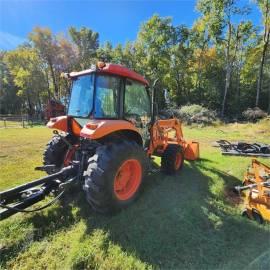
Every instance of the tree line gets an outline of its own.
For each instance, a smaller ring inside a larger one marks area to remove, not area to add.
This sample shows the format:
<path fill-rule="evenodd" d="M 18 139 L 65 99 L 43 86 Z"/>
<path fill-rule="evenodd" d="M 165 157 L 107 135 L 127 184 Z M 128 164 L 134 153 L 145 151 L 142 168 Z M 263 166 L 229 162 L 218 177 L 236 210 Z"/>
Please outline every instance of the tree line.
<path fill-rule="evenodd" d="M 185 104 L 199 104 L 216 111 L 223 117 L 238 117 L 247 108 L 259 107 L 270 114 L 270 0 L 255 0 L 257 5 L 261 12 L 261 27 L 254 25 L 252 21 L 243 18 L 247 18 L 250 11 L 249 5 L 242 5 L 236 0 L 198 0 L 196 6 L 200 15 L 190 28 L 185 25 L 173 25 L 172 18 L 155 15 L 141 25 L 135 41 L 113 46 L 109 41 L 101 45 L 99 41 L 99 34 L 86 27 L 78 29 L 70 27 L 67 34 L 55 34 L 48 28 L 35 27 L 28 37 L 28 42 L 19 46 L 13 50 L 0 52 L 1 87 L 0 92 L 0 114 L 27 112 L 32 114 L 42 109 L 49 99 L 54 99 L 66 102 L 69 92 L 69 86 L 67 81 L 61 78 L 61 73 L 70 71 L 87 69 L 98 60 L 102 59 L 106 61 L 124 65 L 142 74 L 151 82 L 159 78 L 158 100 L 160 107 L 164 106 L 163 89 L 170 90 L 171 100 L 175 107 L 179 107 Z"/>

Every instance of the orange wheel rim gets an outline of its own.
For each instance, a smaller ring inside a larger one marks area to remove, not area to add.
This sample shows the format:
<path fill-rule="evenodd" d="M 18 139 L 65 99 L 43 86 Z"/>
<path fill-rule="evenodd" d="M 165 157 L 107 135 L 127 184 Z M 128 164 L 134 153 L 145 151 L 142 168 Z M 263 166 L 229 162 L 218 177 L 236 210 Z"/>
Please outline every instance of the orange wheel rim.
<path fill-rule="evenodd" d="M 116 196 L 119 200 L 127 200 L 129 199 L 135 194 L 139 187 L 141 183 L 142 177 L 142 167 L 139 161 L 135 159 L 130 159 L 128 160 L 127 160 L 122 164 L 118 170 L 114 179 L 114 192 Z"/>
<path fill-rule="evenodd" d="M 177 153 L 176 155 L 175 162 L 175 168 L 177 171 L 180 167 L 182 162 L 182 157 L 181 153 Z"/>

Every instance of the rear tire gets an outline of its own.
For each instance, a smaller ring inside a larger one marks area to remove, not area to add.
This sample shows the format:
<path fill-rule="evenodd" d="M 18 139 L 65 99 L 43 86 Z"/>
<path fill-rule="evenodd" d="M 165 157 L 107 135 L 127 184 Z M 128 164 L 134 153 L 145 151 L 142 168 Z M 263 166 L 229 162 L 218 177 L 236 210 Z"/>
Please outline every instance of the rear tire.
<path fill-rule="evenodd" d="M 182 168 L 184 160 L 184 155 L 182 149 L 183 148 L 179 145 L 173 144 L 169 144 L 165 150 L 161 158 L 161 170 L 165 173 L 169 175 L 175 174 L 178 171 Z"/>
<path fill-rule="evenodd" d="M 58 172 L 63 166 L 65 156 L 67 152 L 68 148 L 67 144 L 58 136 L 53 136 L 46 146 L 43 155 L 43 165 L 55 165 L 55 169 L 46 169 L 47 174 L 52 174 Z M 69 135 L 68 136 L 67 134 L 66 139 L 70 140 Z"/>
<path fill-rule="evenodd" d="M 103 213 L 107 213 L 116 211 L 129 205 L 136 199 L 140 191 L 147 168 L 148 160 L 146 155 L 142 148 L 139 145 L 132 141 L 124 141 L 101 146 L 97 148 L 95 155 L 89 158 L 88 163 L 88 167 L 84 174 L 85 178 L 84 191 L 85 189 L 87 201 L 96 212 Z M 118 185 L 121 181 L 122 186 Z"/>

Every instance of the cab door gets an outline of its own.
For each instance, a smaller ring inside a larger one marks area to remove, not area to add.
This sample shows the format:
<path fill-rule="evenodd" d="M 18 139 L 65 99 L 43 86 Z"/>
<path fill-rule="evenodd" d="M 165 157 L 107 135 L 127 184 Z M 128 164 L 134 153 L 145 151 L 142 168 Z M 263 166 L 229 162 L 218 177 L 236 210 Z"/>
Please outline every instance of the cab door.
<path fill-rule="evenodd" d="M 126 78 L 124 97 L 124 119 L 125 119 L 133 123 L 140 131 L 143 141 L 144 145 L 149 139 L 149 126 L 151 119 L 151 115 L 150 98 L 145 85 L 135 81 Z"/>

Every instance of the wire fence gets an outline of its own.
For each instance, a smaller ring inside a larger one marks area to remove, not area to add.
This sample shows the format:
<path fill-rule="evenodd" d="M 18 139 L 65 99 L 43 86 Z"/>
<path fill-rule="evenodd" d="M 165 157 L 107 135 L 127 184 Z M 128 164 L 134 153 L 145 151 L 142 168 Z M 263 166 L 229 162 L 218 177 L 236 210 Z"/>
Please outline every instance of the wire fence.
<path fill-rule="evenodd" d="M 31 127 L 35 125 L 43 125 L 45 122 L 40 117 L 36 116 L 31 116 L 24 114 L 20 115 L 0 115 L 0 128 L 24 128 Z"/>

